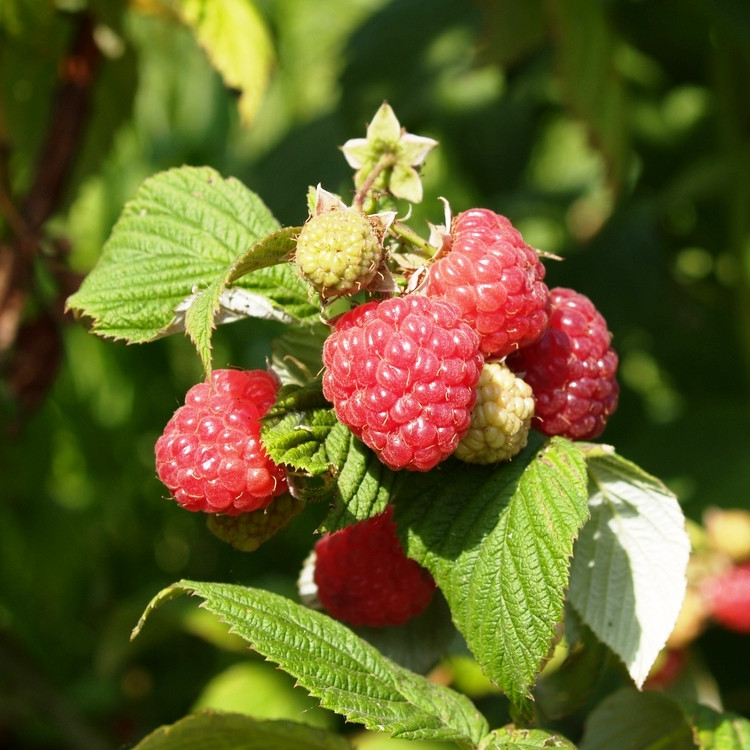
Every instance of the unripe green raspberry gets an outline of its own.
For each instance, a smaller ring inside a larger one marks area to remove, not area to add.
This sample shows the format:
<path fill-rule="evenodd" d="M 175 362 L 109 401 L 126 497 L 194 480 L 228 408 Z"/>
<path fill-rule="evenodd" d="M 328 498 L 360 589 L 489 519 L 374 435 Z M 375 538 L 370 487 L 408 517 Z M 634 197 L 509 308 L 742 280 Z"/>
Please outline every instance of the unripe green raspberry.
<path fill-rule="evenodd" d="M 215 536 L 242 551 L 248 552 L 253 551 L 275 534 L 304 509 L 305 501 L 294 497 L 288 492 L 274 499 L 269 506 L 253 511 L 232 516 L 217 514 L 208 515 L 207 524 L 209 529 Z"/>
<path fill-rule="evenodd" d="M 323 298 L 355 293 L 369 284 L 375 276 L 382 257 L 382 244 L 373 226 L 366 216 L 352 209 L 344 208 L 324 212 L 311 217 L 302 228 L 297 240 L 296 262 L 301 274 Z"/>
<path fill-rule="evenodd" d="M 489 464 L 510 459 L 526 446 L 532 417 L 534 412 L 534 401 L 531 387 L 512 372 L 503 362 L 484 363 L 476 391 L 477 398 L 471 417 L 471 425 L 465 437 L 459 442 L 454 455 L 465 462 L 479 464 Z"/>

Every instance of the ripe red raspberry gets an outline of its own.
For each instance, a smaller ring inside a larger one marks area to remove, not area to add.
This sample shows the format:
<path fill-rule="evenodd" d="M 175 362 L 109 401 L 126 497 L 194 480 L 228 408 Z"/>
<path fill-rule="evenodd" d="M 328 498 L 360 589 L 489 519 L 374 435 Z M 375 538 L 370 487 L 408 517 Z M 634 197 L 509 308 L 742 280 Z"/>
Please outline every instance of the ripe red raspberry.
<path fill-rule="evenodd" d="M 710 613 L 714 620 L 728 629 L 742 633 L 750 633 L 750 561 L 730 567 L 724 574 L 707 580 L 702 589 Z"/>
<path fill-rule="evenodd" d="M 524 242 L 520 234 L 505 217 L 485 209 L 473 209 L 459 215 L 453 222 L 450 251 L 431 265 L 424 290 L 428 296 L 445 299 L 459 306 L 463 319 L 479 333 L 481 351 L 486 357 L 501 358 L 518 349 L 529 345 L 540 337 L 548 323 L 549 291 L 544 281 L 545 269 L 537 253 Z"/>
<path fill-rule="evenodd" d="M 390 505 L 383 514 L 355 523 L 337 532 L 324 535 L 315 545 L 314 581 L 317 587 L 317 597 L 325 610 L 332 616 L 355 626 L 383 627 L 400 625 L 419 614 L 428 606 L 436 587 L 431 575 L 415 561 L 406 556 L 397 537 L 392 508 Z"/>
<path fill-rule="evenodd" d="M 186 395 L 184 406 L 178 408 L 167 424 L 155 447 L 157 474 L 179 505 L 188 510 L 234 515 L 266 507 L 277 496 L 287 490 L 285 470 L 271 461 L 260 441 L 260 419 L 274 402 L 278 384 L 274 377 L 265 371 L 214 370 L 209 379 L 190 388 Z"/>
<path fill-rule="evenodd" d="M 381 461 L 391 468 L 427 471 L 452 454 L 468 427 L 483 359 L 479 352 L 477 334 L 460 318 L 458 309 L 452 304 L 420 295 L 407 295 L 366 303 L 340 316 L 323 349 L 323 393 L 334 405 L 338 419 L 377 454 Z"/>
<path fill-rule="evenodd" d="M 507 362 L 510 368 L 528 382 L 533 391 L 535 400 L 535 415 L 532 425 L 546 435 L 560 435 L 575 440 L 593 439 L 602 433 L 608 419 L 617 408 L 619 388 L 616 378 L 618 356 L 610 346 L 611 338 L 605 319 L 586 296 L 568 288 L 556 288 L 551 291 L 551 313 L 548 329 L 538 342 L 508 357 Z"/>

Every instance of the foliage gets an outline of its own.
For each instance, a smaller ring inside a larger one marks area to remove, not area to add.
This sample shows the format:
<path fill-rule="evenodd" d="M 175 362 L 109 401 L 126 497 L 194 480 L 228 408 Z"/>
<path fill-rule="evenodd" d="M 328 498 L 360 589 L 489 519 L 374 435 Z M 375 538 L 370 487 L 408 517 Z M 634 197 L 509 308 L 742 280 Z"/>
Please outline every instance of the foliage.
<path fill-rule="evenodd" d="M 491 679 L 467 705 L 466 676 L 445 660 L 437 670 L 452 687 L 437 689 L 394 663 L 383 667 L 425 737 L 480 747 L 619 746 L 637 735 L 645 748 L 670 737 L 675 746 L 747 747 L 746 676 L 731 667 L 750 654 L 747 638 L 710 626 L 692 646 L 692 672 L 664 695 L 632 689 L 645 679 L 672 624 L 685 560 L 680 509 L 697 521 L 708 506 L 745 505 L 748 341 L 747 97 L 750 27 L 744 2 L 582 3 L 569 0 L 432 4 L 428 14 L 416 0 L 302 3 L 101 2 L 44 4 L 13 0 L 0 6 L 0 236 L 5 500 L 0 510 L 1 746 L 95 748 L 139 742 L 149 748 L 184 742 L 182 731 L 222 746 L 366 746 L 372 737 L 324 712 L 327 729 L 300 730 L 298 715 L 199 714 L 184 720 L 210 678 L 249 658 L 215 621 L 178 601 L 151 617 L 139 638 L 128 645 L 126 634 L 154 592 L 182 577 L 172 590 L 196 593 L 239 632 L 246 620 L 222 604 L 234 587 L 197 581 L 242 580 L 241 603 L 251 611 L 270 601 L 298 626 L 317 614 L 292 605 L 294 581 L 317 527 L 338 528 L 394 502 L 409 554 L 433 570 L 463 637 L 449 644 L 451 653 L 471 653 Z M 481 204 L 511 216 L 532 245 L 566 259 L 549 267 L 555 284 L 576 286 L 597 301 L 611 326 L 621 358 L 622 404 L 606 435 L 619 452 L 558 441 L 532 444 L 510 471 L 452 469 L 447 477 L 393 475 L 336 422 L 309 383 L 320 370 L 318 308 L 284 260 L 306 215 L 305 190 L 319 182 L 344 196 L 351 196 L 351 173 L 337 147 L 362 128 L 385 98 L 408 129 L 440 142 L 421 168 L 423 200 L 412 208 L 411 227 L 440 222 L 439 195 L 448 196 L 454 211 Z M 263 433 L 270 450 L 297 472 L 299 485 L 334 503 L 314 503 L 279 535 L 248 556 L 229 548 L 167 502 L 153 476 L 152 443 L 185 390 L 214 362 L 261 367 L 268 356 L 289 387 Z M 87 335 L 60 310 L 72 292 L 72 305 L 91 313 L 101 334 L 150 343 L 143 347 L 114 346 Z M 321 635 L 380 662 L 378 635 L 342 633 L 327 622 Z M 363 725 L 400 731 L 406 717 L 362 719 L 363 703 L 323 702 Z M 288 645 L 256 643 L 250 643 L 273 661 L 288 656 Z M 78 290 L 82 274 L 120 260 L 116 282 L 94 270 Z M 557 622 L 564 617 L 567 631 L 546 665 Z M 511 576 L 509 565 L 520 556 L 533 562 L 524 576 Z M 563 677 L 580 693 L 561 700 Z M 499 622 L 502 643 L 484 635 Z M 173 335 L 184 328 L 197 348 Z M 237 43 L 250 32 L 258 44 Z"/>

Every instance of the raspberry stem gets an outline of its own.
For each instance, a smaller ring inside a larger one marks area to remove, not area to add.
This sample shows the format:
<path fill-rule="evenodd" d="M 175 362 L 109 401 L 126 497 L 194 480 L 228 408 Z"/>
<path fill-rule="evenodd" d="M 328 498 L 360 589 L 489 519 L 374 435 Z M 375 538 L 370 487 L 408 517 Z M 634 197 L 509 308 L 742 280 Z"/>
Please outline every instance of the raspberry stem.
<path fill-rule="evenodd" d="M 363 211 L 365 201 L 372 189 L 375 182 L 382 172 L 393 167 L 396 162 L 396 154 L 388 152 L 382 155 L 376 163 L 362 185 L 355 194 L 353 202 L 353 207 Z"/>
<path fill-rule="evenodd" d="M 390 229 L 394 235 L 407 242 L 419 250 L 422 255 L 429 258 L 433 256 L 438 250 L 426 240 L 408 227 L 400 222 L 396 221 L 392 225 Z"/>

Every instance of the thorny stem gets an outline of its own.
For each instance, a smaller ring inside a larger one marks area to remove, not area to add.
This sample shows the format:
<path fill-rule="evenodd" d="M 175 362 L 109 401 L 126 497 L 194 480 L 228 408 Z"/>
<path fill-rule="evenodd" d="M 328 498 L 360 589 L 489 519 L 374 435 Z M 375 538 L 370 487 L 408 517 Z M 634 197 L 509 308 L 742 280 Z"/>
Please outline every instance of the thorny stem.
<path fill-rule="evenodd" d="M 360 210 L 362 210 L 366 198 L 380 174 L 384 171 L 393 167 L 396 162 L 396 157 L 394 153 L 389 152 L 383 154 L 374 166 L 365 181 L 355 194 L 353 202 L 353 206 Z"/>

